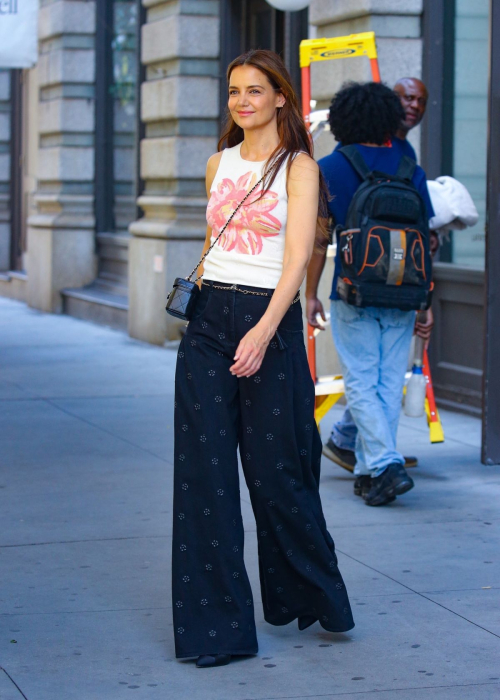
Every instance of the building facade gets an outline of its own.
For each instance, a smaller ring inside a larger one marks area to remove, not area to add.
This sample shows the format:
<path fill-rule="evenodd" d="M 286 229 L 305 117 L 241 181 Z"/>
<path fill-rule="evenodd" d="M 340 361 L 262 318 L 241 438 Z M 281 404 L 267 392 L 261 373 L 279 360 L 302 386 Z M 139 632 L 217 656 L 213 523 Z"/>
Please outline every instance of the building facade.
<path fill-rule="evenodd" d="M 205 164 L 216 148 L 225 108 L 225 68 L 231 59 L 250 47 L 272 48 L 282 54 L 299 88 L 298 46 L 302 38 L 343 35 L 371 30 L 376 33 L 382 79 L 390 85 L 403 76 L 423 77 L 430 89 L 430 102 L 422 130 L 413 130 L 410 137 L 430 178 L 449 173 L 468 185 L 481 217 L 475 229 L 454 233 L 443 249 L 436 270 L 436 330 L 431 349 L 437 393 L 448 406 L 464 405 L 479 413 L 482 394 L 487 132 L 489 36 L 492 25 L 489 0 L 312 0 L 308 10 L 291 13 L 278 11 L 262 0 L 41 0 L 39 27 L 39 63 L 33 70 L 0 72 L 0 294 L 25 300 L 33 307 L 47 312 L 66 313 L 127 330 L 133 337 L 159 345 L 179 337 L 179 325 L 164 313 L 165 299 L 174 277 L 186 274 L 197 260 L 205 234 Z M 315 64 L 312 68 L 312 90 L 318 108 L 326 107 L 344 79 L 370 79 L 369 64 L 362 59 Z M 334 146 L 331 134 L 324 133 L 315 146 L 319 158 Z M 329 346 L 321 353 L 325 369 L 332 369 L 333 350 Z"/>

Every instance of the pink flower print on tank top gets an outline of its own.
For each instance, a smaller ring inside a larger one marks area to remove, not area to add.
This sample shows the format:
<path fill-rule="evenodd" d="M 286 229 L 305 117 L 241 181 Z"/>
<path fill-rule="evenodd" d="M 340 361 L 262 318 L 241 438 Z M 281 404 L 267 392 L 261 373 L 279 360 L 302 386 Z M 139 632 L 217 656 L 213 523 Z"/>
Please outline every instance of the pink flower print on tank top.
<path fill-rule="evenodd" d="M 278 194 L 269 190 L 265 191 L 261 198 L 262 185 L 252 194 L 252 201 L 247 201 L 237 212 L 219 240 L 217 245 L 225 251 L 233 251 L 237 253 L 249 255 L 259 255 L 262 251 L 264 238 L 278 235 L 281 229 L 281 222 L 270 213 L 278 204 Z M 235 184 L 230 178 L 224 178 L 218 184 L 216 190 L 212 191 L 207 210 L 207 220 L 215 236 L 219 233 L 237 206 L 257 181 L 257 174 L 250 171 L 239 178 Z"/>

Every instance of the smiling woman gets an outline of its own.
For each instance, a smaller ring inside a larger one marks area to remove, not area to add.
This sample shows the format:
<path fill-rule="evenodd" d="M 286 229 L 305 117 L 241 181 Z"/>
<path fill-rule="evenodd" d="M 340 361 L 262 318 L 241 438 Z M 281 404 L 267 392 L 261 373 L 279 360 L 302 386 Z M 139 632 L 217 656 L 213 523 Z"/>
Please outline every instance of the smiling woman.
<path fill-rule="evenodd" d="M 282 626 L 298 619 L 299 630 L 319 621 L 324 629 L 337 632 L 349 630 L 354 625 L 346 590 L 337 565 L 334 543 L 327 530 L 318 491 L 322 445 L 314 418 L 314 390 L 303 342 L 302 315 L 298 293 L 313 249 L 318 219 L 327 203 L 317 166 L 311 156 L 311 144 L 288 73 L 278 54 L 257 49 L 235 59 L 228 68 L 228 119 L 219 147 L 227 146 L 208 160 L 206 179 L 208 197 L 205 274 L 196 308 L 178 352 L 176 382 L 173 564 L 174 628 L 177 658 L 198 657 L 198 667 L 227 665 L 232 656 L 258 653 L 252 594 L 243 559 L 244 537 L 239 495 L 237 451 L 238 447 L 257 525 L 261 584 L 265 621 Z"/>

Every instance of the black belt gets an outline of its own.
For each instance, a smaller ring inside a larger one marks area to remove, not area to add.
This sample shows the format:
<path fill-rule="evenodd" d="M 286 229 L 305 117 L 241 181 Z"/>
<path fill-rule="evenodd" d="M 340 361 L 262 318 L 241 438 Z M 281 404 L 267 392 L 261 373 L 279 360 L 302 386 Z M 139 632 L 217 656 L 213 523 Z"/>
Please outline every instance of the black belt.
<path fill-rule="evenodd" d="M 261 292 L 253 291 L 249 289 L 239 287 L 235 284 L 229 285 L 211 283 L 202 281 L 202 285 L 203 285 L 217 289 L 228 291 L 236 291 L 248 295 L 258 296 L 270 298 L 272 297 L 272 293 L 265 292 Z M 300 300 L 300 290 L 296 296 L 292 303 L 293 304 Z"/>

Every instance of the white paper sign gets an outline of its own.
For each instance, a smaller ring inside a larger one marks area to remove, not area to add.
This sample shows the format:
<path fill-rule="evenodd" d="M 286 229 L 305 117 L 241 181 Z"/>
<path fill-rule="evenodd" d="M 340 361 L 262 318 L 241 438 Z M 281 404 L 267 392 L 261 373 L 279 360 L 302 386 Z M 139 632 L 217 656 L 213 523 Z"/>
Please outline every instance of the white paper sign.
<path fill-rule="evenodd" d="M 37 62 L 38 55 L 37 34 L 39 0 L 0 0 L 0 68 L 30 68 Z"/>

